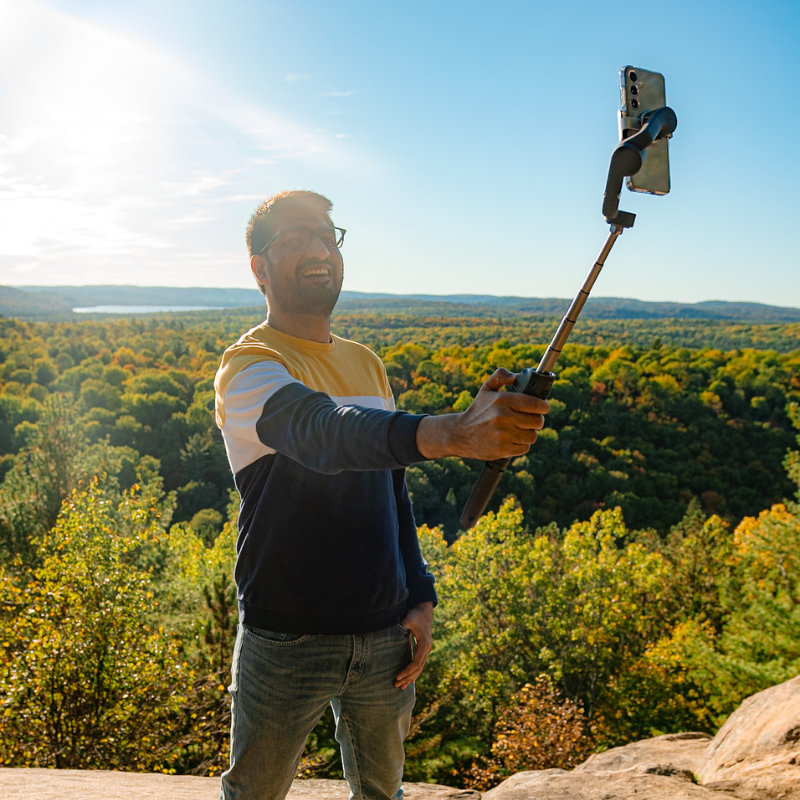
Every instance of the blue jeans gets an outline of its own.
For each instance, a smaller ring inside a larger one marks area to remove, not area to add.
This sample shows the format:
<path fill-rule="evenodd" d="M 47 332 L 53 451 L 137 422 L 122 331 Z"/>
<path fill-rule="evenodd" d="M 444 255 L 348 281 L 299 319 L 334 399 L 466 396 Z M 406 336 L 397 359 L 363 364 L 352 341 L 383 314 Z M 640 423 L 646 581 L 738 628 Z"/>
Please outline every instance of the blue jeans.
<path fill-rule="evenodd" d="M 415 698 L 413 685 L 402 691 L 394 686 L 395 676 L 412 660 L 410 633 L 398 625 L 373 633 L 350 635 L 305 635 L 277 633 L 240 625 L 234 650 L 231 687 L 232 711 L 230 768 L 223 774 L 221 800 L 283 800 L 290 789 L 308 736 L 330 702 L 333 709 L 345 776 L 349 784 L 351 800 L 400 800 L 404 757 L 403 742 L 408 733 Z"/>

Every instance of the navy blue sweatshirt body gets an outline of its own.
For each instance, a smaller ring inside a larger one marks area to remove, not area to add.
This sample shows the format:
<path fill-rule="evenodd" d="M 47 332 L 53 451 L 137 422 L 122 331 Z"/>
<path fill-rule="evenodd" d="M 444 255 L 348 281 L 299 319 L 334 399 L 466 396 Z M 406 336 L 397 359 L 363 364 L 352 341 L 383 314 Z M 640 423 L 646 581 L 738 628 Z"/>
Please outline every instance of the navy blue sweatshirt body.
<path fill-rule="evenodd" d="M 261 325 L 252 330 L 226 351 L 215 382 L 217 417 L 241 499 L 235 573 L 242 621 L 256 627 L 291 633 L 358 633 L 379 630 L 399 621 L 410 607 L 426 601 L 436 602 L 434 582 L 420 551 L 404 474 L 405 466 L 423 459 L 416 446 L 416 429 L 421 417 L 396 411 L 381 360 L 365 347 L 334 336 L 329 345 L 298 339 Z"/>

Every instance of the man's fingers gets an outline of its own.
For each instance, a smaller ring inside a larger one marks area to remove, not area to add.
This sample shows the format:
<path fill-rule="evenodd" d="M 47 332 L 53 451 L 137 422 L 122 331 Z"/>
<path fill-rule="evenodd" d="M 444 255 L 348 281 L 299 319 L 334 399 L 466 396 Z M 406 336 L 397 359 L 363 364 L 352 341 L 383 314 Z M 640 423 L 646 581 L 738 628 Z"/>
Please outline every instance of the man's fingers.
<path fill-rule="evenodd" d="M 544 399 L 522 393 L 510 392 L 502 394 L 500 402 L 507 402 L 513 409 L 529 414 L 546 414 L 550 409 L 549 403 Z M 482 390 L 498 392 L 504 387 L 511 385 L 515 382 L 518 375 L 500 367 L 485 381 L 481 388 Z"/>
<path fill-rule="evenodd" d="M 524 414 L 532 414 L 543 415 L 548 413 L 550 409 L 550 404 L 544 399 L 528 395 L 517 393 L 507 393 L 507 402 L 510 408 Z"/>
<path fill-rule="evenodd" d="M 535 443 L 538 437 L 538 433 L 535 429 L 527 430 L 519 429 L 513 436 L 511 443 L 525 448 L 525 453 L 529 447 Z"/>
<path fill-rule="evenodd" d="M 506 423 L 520 430 L 533 431 L 541 430 L 544 426 L 545 422 L 544 415 L 537 413 L 526 413 L 517 411 L 510 408 L 505 416 Z"/>
<path fill-rule="evenodd" d="M 401 624 L 408 625 L 409 630 L 414 639 L 415 645 L 412 660 L 396 677 L 395 686 L 402 689 L 406 688 L 415 681 L 422 674 L 428 657 L 432 649 L 432 641 L 430 634 L 429 625 L 418 625 L 416 621 L 407 617 Z"/>
<path fill-rule="evenodd" d="M 404 688 L 415 680 L 422 673 L 424 666 L 424 662 L 420 663 L 415 653 L 414 657 L 410 663 L 402 672 L 397 675 L 395 683 L 399 688 Z"/>
<path fill-rule="evenodd" d="M 396 676 L 395 686 L 402 689 L 406 688 L 418 678 L 422 673 L 429 654 L 431 650 L 431 646 L 423 647 L 418 644 L 413 657 L 409 665 Z"/>

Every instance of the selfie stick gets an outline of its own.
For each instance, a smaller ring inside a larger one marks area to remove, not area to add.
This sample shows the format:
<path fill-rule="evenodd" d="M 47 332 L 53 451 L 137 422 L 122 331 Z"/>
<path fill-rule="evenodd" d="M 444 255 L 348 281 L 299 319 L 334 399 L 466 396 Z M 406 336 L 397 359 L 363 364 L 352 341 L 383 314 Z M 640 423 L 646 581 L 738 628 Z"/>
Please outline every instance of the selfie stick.
<path fill-rule="evenodd" d="M 612 153 L 602 209 L 604 217 L 612 228 L 592 268 L 561 321 L 555 334 L 536 369 L 526 368 L 519 373 L 513 385 L 505 390 L 547 399 L 556 376 L 552 371 L 613 245 L 624 229 L 634 226 L 635 214 L 618 210 L 619 199 L 624 178 L 635 174 L 640 170 L 645 158 L 645 149 L 656 140 L 671 136 L 677 125 L 677 117 L 672 109 L 664 107 L 643 116 L 643 125 L 637 133 L 619 143 Z M 466 504 L 460 520 L 465 529 L 471 528 L 483 513 L 502 475 L 511 459 L 505 458 L 486 462 Z"/>

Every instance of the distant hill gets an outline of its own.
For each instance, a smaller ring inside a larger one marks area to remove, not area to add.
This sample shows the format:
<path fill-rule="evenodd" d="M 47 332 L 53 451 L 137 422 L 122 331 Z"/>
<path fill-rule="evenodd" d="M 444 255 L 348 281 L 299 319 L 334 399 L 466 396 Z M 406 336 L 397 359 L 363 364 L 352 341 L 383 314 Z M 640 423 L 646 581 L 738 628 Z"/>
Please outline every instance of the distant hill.
<path fill-rule="evenodd" d="M 761 304 L 719 301 L 706 301 L 694 304 L 667 302 L 650 302 L 624 298 L 589 297 L 583 314 L 586 318 L 607 319 L 654 319 L 681 318 L 760 322 L 789 322 L 800 321 L 800 309 Z M 561 316 L 568 308 L 571 299 L 559 298 L 529 298 L 510 296 L 472 295 L 416 295 L 396 296 L 342 291 L 343 306 L 349 310 L 374 308 L 400 312 L 402 308 L 419 312 L 426 308 L 446 310 L 442 306 L 472 314 L 477 310 L 489 311 L 506 315 L 519 314 L 549 316 Z"/>
<path fill-rule="evenodd" d="M 71 309 L 103 306 L 136 306 L 234 308 L 263 306 L 264 300 L 256 288 L 148 287 L 108 285 L 104 286 L 0 287 L 0 314 L 25 319 L 51 319 L 80 318 Z M 564 314 L 570 299 L 458 294 L 448 295 L 421 294 L 399 295 L 342 291 L 338 311 L 388 312 L 435 316 L 505 317 L 523 315 L 558 317 Z M 633 299 L 596 297 L 589 299 L 583 315 L 587 318 L 604 319 L 704 319 L 758 323 L 800 322 L 800 309 L 753 303 L 708 301 L 692 304 L 665 302 L 647 302 Z"/>
<path fill-rule="evenodd" d="M 36 318 L 50 318 L 67 314 L 71 314 L 72 305 L 59 293 L 46 289 L 35 293 L 11 287 L 0 286 L 0 315 L 25 319 Z"/>
<path fill-rule="evenodd" d="M 90 286 L 59 286 L 47 287 L 25 286 L 15 287 L 34 296 L 44 292 L 57 294 L 67 302 L 70 308 L 81 308 L 112 305 L 117 306 L 131 305 L 140 306 L 176 306 L 245 307 L 263 304 L 264 300 L 257 288 L 247 289 L 236 288 L 170 287 L 150 287 L 107 285 L 94 285 Z"/>

